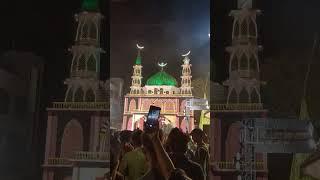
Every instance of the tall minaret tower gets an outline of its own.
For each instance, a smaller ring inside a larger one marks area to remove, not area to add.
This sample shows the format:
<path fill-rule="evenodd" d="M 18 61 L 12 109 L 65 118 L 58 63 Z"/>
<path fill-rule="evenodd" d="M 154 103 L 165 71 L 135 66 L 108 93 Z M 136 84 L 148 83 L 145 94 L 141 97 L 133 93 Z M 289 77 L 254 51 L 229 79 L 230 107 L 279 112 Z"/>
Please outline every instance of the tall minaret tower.
<path fill-rule="evenodd" d="M 229 66 L 229 79 L 223 84 L 228 86 L 227 104 L 250 103 L 261 103 L 260 87 L 264 82 L 260 81 L 259 73 L 260 73 L 258 53 L 262 48 L 261 46 L 258 46 L 257 40 L 258 36 L 256 20 L 257 15 L 260 13 L 260 10 L 256 10 L 252 8 L 252 0 L 238 0 L 238 10 L 231 11 L 230 15 L 233 16 L 232 44 L 231 48 L 230 46 L 225 49 L 230 53 Z"/>
<path fill-rule="evenodd" d="M 100 66 L 100 55 L 103 51 L 100 47 L 100 26 L 103 16 L 99 13 L 97 0 L 84 0 L 82 7 L 82 12 L 75 15 L 75 18 L 78 23 L 75 40 L 75 45 L 69 49 L 72 53 L 73 57 L 70 72 L 70 77 L 64 81 L 68 88 L 65 97 L 65 102 L 98 102 L 105 101 L 106 97 L 106 91 L 103 86 L 103 82 L 99 80 Z"/>
<path fill-rule="evenodd" d="M 132 78 L 132 84 L 130 88 L 130 94 L 140 94 L 142 90 L 141 86 L 142 84 L 142 73 L 141 56 L 141 50 L 145 47 L 139 46 L 137 43 L 138 54 L 136 59 L 135 64 L 133 67 L 133 74 L 131 78 Z"/>
<path fill-rule="evenodd" d="M 184 57 L 183 62 L 182 66 L 181 64 L 182 69 L 181 84 L 180 91 L 181 89 L 181 94 L 186 95 L 192 95 L 192 91 L 191 80 L 192 76 L 191 75 L 191 66 L 189 57 L 190 53 L 190 50 L 187 54 L 181 55 Z"/>
<path fill-rule="evenodd" d="M 100 80 L 100 55 L 103 51 L 100 47 L 100 27 L 103 16 L 99 13 L 98 6 L 98 0 L 83 0 L 82 11 L 74 17 L 78 23 L 74 44 L 70 50 L 73 56 L 70 71 L 70 77 L 65 80 L 67 87 L 64 102 L 54 102 L 52 107 L 47 108 L 48 113 L 46 137 L 45 154 L 43 168 L 43 180 L 68 179 L 72 180 L 79 179 L 85 174 L 92 179 L 100 179 L 105 176 L 108 171 L 110 143 L 109 138 L 110 133 L 109 104 L 109 97 L 108 82 L 104 82 Z"/>

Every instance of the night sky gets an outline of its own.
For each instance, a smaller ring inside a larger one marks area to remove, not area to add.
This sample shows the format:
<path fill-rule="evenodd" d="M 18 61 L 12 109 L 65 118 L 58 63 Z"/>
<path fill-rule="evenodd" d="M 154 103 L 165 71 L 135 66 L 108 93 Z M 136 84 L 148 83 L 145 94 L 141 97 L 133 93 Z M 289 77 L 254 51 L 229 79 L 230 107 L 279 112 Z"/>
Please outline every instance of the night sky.
<path fill-rule="evenodd" d="M 210 0 L 199 0 L 195 1 L 189 0 L 133 0 L 129 2 L 119 3 L 113 3 L 111 10 L 111 43 L 111 54 L 110 58 L 111 68 L 111 76 L 124 78 L 125 82 L 126 93 L 131 84 L 132 67 L 134 64 L 137 53 L 136 42 L 145 47 L 142 53 L 143 77 L 143 83 L 153 74 L 160 70 L 156 63 L 163 61 L 169 63 L 165 69 L 168 73 L 174 76 L 180 85 L 180 80 L 182 59 L 181 55 L 191 50 L 191 59 L 193 74 L 193 78 L 206 78 L 210 69 L 210 61 L 209 57 L 210 53 L 210 44 L 208 34 L 210 31 Z"/>

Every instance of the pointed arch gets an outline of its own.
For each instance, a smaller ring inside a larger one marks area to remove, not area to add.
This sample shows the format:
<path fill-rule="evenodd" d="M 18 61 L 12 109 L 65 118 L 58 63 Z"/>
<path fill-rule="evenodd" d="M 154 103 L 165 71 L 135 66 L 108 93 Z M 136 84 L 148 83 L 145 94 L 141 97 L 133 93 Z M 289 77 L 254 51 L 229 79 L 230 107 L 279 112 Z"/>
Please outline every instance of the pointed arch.
<path fill-rule="evenodd" d="M 76 91 L 74 95 L 74 102 L 83 102 L 84 93 L 81 87 L 79 87 Z"/>
<path fill-rule="evenodd" d="M 88 89 L 90 90 L 87 90 L 85 100 L 87 102 L 95 102 L 95 94 L 93 90 L 92 89 Z"/>
<path fill-rule="evenodd" d="M 260 103 L 260 99 L 258 91 L 256 88 L 254 88 L 251 93 L 251 103 Z"/>
<path fill-rule="evenodd" d="M 88 36 L 92 39 L 97 39 L 97 34 L 98 34 L 97 30 L 96 26 L 97 27 L 95 23 L 93 22 L 91 22 L 90 27 L 90 36 Z"/>
<path fill-rule="evenodd" d="M 243 20 L 241 23 L 241 35 L 243 36 L 247 36 L 248 32 L 248 25 L 246 20 Z"/>
<path fill-rule="evenodd" d="M 66 96 L 65 101 L 68 102 L 72 102 L 73 100 L 73 88 L 71 87 L 69 88 L 68 89 L 66 93 Z"/>
<path fill-rule="evenodd" d="M 77 71 L 77 62 L 76 59 L 77 61 L 77 57 L 75 54 L 72 61 L 71 70 L 72 72 Z"/>
<path fill-rule="evenodd" d="M 236 122 L 238 123 L 234 123 L 229 127 L 226 140 L 225 142 L 226 152 L 226 161 L 233 161 L 235 156 L 238 151 L 239 153 L 240 147 L 240 140 L 239 136 L 240 132 L 240 123 Z"/>
<path fill-rule="evenodd" d="M 129 105 L 129 111 L 133 111 L 136 110 L 136 103 L 135 99 L 131 99 Z"/>
<path fill-rule="evenodd" d="M 253 71 L 258 71 L 258 67 L 257 60 L 253 54 L 250 56 L 249 63 L 249 69 Z"/>
<path fill-rule="evenodd" d="M 228 103 L 233 104 L 238 102 L 237 99 L 237 94 L 235 89 L 233 88 L 229 94 L 228 101 Z"/>
<path fill-rule="evenodd" d="M 172 100 L 167 100 L 164 104 L 164 112 L 167 113 L 172 113 L 176 112 L 176 107 L 175 109 L 176 106 L 174 101 Z"/>
<path fill-rule="evenodd" d="M 152 102 L 151 103 L 151 99 L 143 99 L 142 102 L 142 109 L 140 110 L 144 111 L 148 111 L 150 106 Z"/>
<path fill-rule="evenodd" d="M 78 63 L 78 71 L 84 71 L 86 68 L 86 58 L 84 54 L 83 54 L 79 56 Z"/>
<path fill-rule="evenodd" d="M 89 32 L 89 27 L 87 23 L 85 21 L 82 27 L 82 29 L 81 38 L 85 39 L 88 38 Z"/>
<path fill-rule="evenodd" d="M 256 37 L 256 25 L 253 19 L 250 19 L 249 22 L 249 35 L 253 37 Z"/>
<path fill-rule="evenodd" d="M 90 55 L 88 60 L 87 63 L 87 70 L 90 71 L 94 71 L 95 73 L 96 69 L 96 60 L 93 54 L 91 55 Z"/>
<path fill-rule="evenodd" d="M 248 68 L 248 62 L 246 61 L 248 61 L 246 56 L 245 53 L 243 53 L 240 60 L 240 70 L 247 70 Z"/>
<path fill-rule="evenodd" d="M 249 103 L 249 95 L 246 89 L 244 88 L 243 88 L 240 93 L 239 96 L 239 103 Z"/>
<path fill-rule="evenodd" d="M 231 62 L 231 71 L 237 71 L 238 69 L 238 58 L 236 54 L 234 54 Z"/>
<path fill-rule="evenodd" d="M 180 105 L 180 112 L 184 112 L 186 104 L 186 101 L 188 100 L 183 100 Z"/>
<path fill-rule="evenodd" d="M 240 28 L 238 20 L 236 20 L 234 26 L 234 35 L 237 39 L 239 36 L 239 28 L 240 30 L 239 26 Z"/>
<path fill-rule="evenodd" d="M 61 143 L 61 151 L 60 156 L 66 158 L 67 158 L 73 155 L 73 152 L 78 151 L 82 151 L 83 149 L 83 129 L 81 125 L 77 120 L 73 119 L 67 123 L 64 129 L 63 135 Z"/>

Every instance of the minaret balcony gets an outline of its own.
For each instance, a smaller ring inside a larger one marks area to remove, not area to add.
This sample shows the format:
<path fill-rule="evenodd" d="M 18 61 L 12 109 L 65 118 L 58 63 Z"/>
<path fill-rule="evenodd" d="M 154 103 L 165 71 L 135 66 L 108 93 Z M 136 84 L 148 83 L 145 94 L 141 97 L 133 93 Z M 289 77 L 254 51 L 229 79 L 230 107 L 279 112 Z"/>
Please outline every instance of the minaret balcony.
<path fill-rule="evenodd" d="M 212 170 L 214 174 L 232 173 L 236 174 L 240 173 L 241 166 L 240 169 L 236 169 L 236 166 L 234 162 L 230 161 L 220 161 L 218 162 L 214 162 L 210 163 L 211 170 Z M 255 171 L 259 176 L 264 175 L 267 173 L 267 167 L 264 162 L 255 162 L 254 166 L 253 171 Z"/>
<path fill-rule="evenodd" d="M 48 158 L 47 162 L 44 162 L 46 163 L 42 166 L 47 167 L 72 167 L 72 162 L 71 162 L 66 158 Z"/>
<path fill-rule="evenodd" d="M 72 71 L 71 73 L 71 77 L 75 77 L 86 78 L 94 78 L 94 79 L 98 78 L 98 73 L 94 71 Z"/>
<path fill-rule="evenodd" d="M 241 44 L 245 45 L 249 44 L 253 45 L 257 45 L 257 37 L 255 36 L 242 35 L 238 36 L 234 36 L 232 39 L 232 44 L 234 45 Z"/>
<path fill-rule="evenodd" d="M 107 102 L 53 102 L 53 108 L 49 108 L 47 109 L 58 110 L 99 110 L 108 111 L 109 109 L 109 103 Z"/>
<path fill-rule="evenodd" d="M 252 78 L 259 79 L 260 77 L 259 73 L 258 71 L 248 70 L 238 70 L 234 71 L 231 71 L 230 76 L 231 79 L 239 77 L 240 78 Z"/>
<path fill-rule="evenodd" d="M 110 159 L 109 152 L 89 152 L 81 151 L 76 151 L 71 159 L 73 161 L 80 161 L 91 162 L 89 161 L 96 162 L 109 162 Z"/>
<path fill-rule="evenodd" d="M 84 45 L 93 45 L 98 46 L 99 45 L 99 41 L 97 39 L 91 38 L 80 38 L 79 43 L 79 44 Z"/>
<path fill-rule="evenodd" d="M 236 103 L 232 104 L 211 104 L 211 110 L 214 112 L 254 112 L 267 111 L 263 109 L 263 104 L 261 103 Z"/>

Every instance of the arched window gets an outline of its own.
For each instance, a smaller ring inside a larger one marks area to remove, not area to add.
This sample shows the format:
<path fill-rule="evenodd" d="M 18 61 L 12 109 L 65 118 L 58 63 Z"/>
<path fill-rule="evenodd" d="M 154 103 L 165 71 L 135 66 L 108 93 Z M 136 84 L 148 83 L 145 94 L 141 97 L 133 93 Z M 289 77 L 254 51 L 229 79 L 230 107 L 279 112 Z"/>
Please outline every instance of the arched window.
<path fill-rule="evenodd" d="M 169 113 L 174 113 L 175 111 L 175 103 L 171 100 L 167 100 L 164 105 L 164 112 Z"/>
<path fill-rule="evenodd" d="M 86 60 L 85 55 L 81 55 L 78 60 L 78 70 L 81 71 L 85 71 L 86 65 Z"/>
<path fill-rule="evenodd" d="M 90 26 L 90 38 L 93 39 L 97 39 L 97 33 L 98 35 L 97 30 L 95 23 L 92 22 Z"/>
<path fill-rule="evenodd" d="M 83 88 L 78 88 L 75 93 L 74 96 L 74 102 L 83 102 L 83 99 L 84 93 L 82 89 Z"/>
<path fill-rule="evenodd" d="M 72 102 L 73 100 L 72 101 L 73 93 L 73 89 L 71 88 L 69 88 L 66 93 L 66 102 Z"/>
<path fill-rule="evenodd" d="M 85 101 L 88 102 L 95 102 L 95 95 L 93 90 L 91 89 L 89 89 L 86 93 Z"/>
<path fill-rule="evenodd" d="M 91 55 L 88 60 L 87 63 L 87 70 L 90 71 L 94 71 L 95 73 L 96 69 L 96 61 L 94 57 L 94 55 Z"/>
<path fill-rule="evenodd" d="M 251 18 L 249 21 L 249 32 L 250 36 L 256 37 L 256 28 L 255 24 Z"/>
<path fill-rule="evenodd" d="M 8 114 L 9 112 L 10 99 L 9 95 L 4 89 L 0 89 L 0 114 Z"/>
<path fill-rule="evenodd" d="M 81 125 L 78 121 L 73 119 L 65 126 L 61 143 L 61 152 L 60 156 L 66 158 L 70 158 L 76 150 L 77 151 L 82 151 L 83 149 L 83 130 Z"/>
<path fill-rule="evenodd" d="M 238 38 L 239 34 L 239 24 L 237 19 L 234 25 L 234 34 L 235 38 Z"/>
<path fill-rule="evenodd" d="M 260 99 L 258 94 L 257 89 L 253 89 L 251 93 L 251 103 L 260 103 Z"/>
<path fill-rule="evenodd" d="M 249 101 L 249 95 L 245 88 L 243 88 L 240 93 L 239 96 L 239 103 L 248 103 Z"/>
<path fill-rule="evenodd" d="M 72 69 L 71 67 L 72 71 L 76 71 L 77 69 L 77 56 L 75 56 L 72 62 Z"/>
<path fill-rule="evenodd" d="M 245 20 L 243 20 L 241 26 L 241 35 L 243 36 L 247 36 L 247 32 L 248 34 L 247 29 L 247 21 Z"/>
<path fill-rule="evenodd" d="M 160 88 L 160 94 L 163 94 L 163 88 Z"/>
<path fill-rule="evenodd" d="M 89 30 L 89 28 L 87 23 L 84 23 L 84 24 L 82 28 L 82 34 L 81 38 L 85 39 L 88 38 Z"/>
<path fill-rule="evenodd" d="M 238 70 L 238 59 L 236 55 L 234 55 L 232 60 L 231 63 L 231 71 L 235 71 Z"/>
<path fill-rule="evenodd" d="M 232 89 L 232 90 L 229 95 L 228 103 L 232 104 L 237 103 L 237 94 L 235 89 Z"/>
<path fill-rule="evenodd" d="M 257 71 L 257 66 L 256 59 L 254 55 L 251 55 L 249 62 L 250 60 L 250 70 L 255 71 Z"/>
<path fill-rule="evenodd" d="M 227 136 L 225 143 L 226 151 L 226 160 L 229 161 L 233 161 L 234 157 L 235 157 L 237 152 L 239 152 L 240 148 L 240 143 L 238 135 L 239 135 L 240 131 L 240 127 L 241 127 L 240 123 L 234 123 L 229 127 L 228 131 Z"/>
<path fill-rule="evenodd" d="M 240 70 L 247 70 L 248 68 L 247 58 L 245 54 L 242 54 L 240 61 Z"/>
<path fill-rule="evenodd" d="M 129 104 L 129 111 L 132 111 L 136 110 L 136 101 L 133 99 L 132 98 Z"/>

